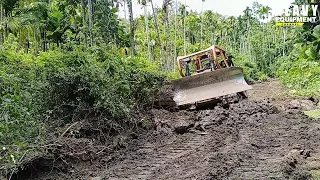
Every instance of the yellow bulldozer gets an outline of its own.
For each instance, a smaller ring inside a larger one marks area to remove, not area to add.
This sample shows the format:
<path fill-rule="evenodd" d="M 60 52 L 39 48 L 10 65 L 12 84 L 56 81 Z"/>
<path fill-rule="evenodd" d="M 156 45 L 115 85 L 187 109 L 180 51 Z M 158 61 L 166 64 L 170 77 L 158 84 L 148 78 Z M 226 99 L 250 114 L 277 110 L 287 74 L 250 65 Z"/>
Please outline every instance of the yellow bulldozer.
<path fill-rule="evenodd" d="M 214 45 L 206 49 L 192 54 L 191 54 L 177 58 L 178 68 L 182 78 L 170 82 L 173 94 L 173 99 L 178 107 L 185 106 L 196 106 L 203 103 L 207 103 L 226 96 L 241 94 L 241 96 L 245 96 L 245 91 L 253 88 L 247 84 L 244 78 L 243 69 L 239 67 L 234 67 L 231 59 L 228 59 L 226 55 L 226 51 L 218 46 Z"/>

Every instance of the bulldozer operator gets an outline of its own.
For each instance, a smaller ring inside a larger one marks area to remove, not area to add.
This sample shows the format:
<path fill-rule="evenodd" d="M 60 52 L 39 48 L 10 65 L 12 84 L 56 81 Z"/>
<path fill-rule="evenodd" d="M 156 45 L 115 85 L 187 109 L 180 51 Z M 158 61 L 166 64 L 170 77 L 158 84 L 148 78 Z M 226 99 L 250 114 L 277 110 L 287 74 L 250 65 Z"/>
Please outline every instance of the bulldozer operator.
<path fill-rule="evenodd" d="M 231 55 L 228 56 L 226 61 L 229 67 L 233 67 L 234 66 L 232 58 L 234 57 Z M 224 68 L 226 68 L 227 67 L 224 62 L 223 59 L 220 63 L 220 66 Z"/>

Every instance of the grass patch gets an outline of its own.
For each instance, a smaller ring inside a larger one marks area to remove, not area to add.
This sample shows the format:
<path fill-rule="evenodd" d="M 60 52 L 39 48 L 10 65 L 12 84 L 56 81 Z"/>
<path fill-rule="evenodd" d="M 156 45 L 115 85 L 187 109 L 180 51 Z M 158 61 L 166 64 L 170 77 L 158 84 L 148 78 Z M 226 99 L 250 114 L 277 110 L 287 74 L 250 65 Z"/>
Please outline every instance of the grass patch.
<path fill-rule="evenodd" d="M 320 170 L 313 170 L 311 171 L 312 177 L 313 179 L 316 180 L 320 180 Z"/>
<path fill-rule="evenodd" d="M 306 111 L 304 112 L 306 115 L 312 118 L 320 119 L 320 109 L 316 109 L 318 110 Z"/>

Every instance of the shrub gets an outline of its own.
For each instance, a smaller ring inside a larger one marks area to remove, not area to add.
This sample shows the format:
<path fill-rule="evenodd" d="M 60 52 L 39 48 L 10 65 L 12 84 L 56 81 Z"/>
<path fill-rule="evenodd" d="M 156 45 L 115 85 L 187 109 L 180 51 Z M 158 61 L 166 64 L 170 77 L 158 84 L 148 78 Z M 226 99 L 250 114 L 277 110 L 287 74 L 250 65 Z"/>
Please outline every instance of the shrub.
<path fill-rule="evenodd" d="M 280 77 L 281 82 L 286 86 L 291 89 L 294 90 L 293 92 L 298 95 L 314 95 L 319 96 L 320 94 L 320 66 L 319 62 L 315 61 L 308 61 L 303 59 L 292 63 L 289 63 L 285 64 L 280 68 L 278 73 Z"/>
<path fill-rule="evenodd" d="M 244 72 L 244 75 L 246 80 L 251 82 L 260 80 L 259 72 L 256 64 L 248 59 L 247 57 L 239 56 L 240 57 L 236 57 L 234 61 L 235 66 L 239 66 L 243 68 Z"/>
<path fill-rule="evenodd" d="M 29 151 L 31 147 L 37 146 L 45 142 L 46 132 L 51 127 L 58 126 L 62 126 L 66 123 L 79 120 L 86 116 L 98 113 L 116 121 L 128 115 L 129 111 L 136 106 L 149 106 L 152 102 L 154 93 L 156 92 L 165 80 L 164 74 L 158 71 L 156 66 L 148 61 L 138 57 L 126 59 L 113 52 L 118 52 L 109 47 L 86 49 L 80 47 L 68 52 L 60 50 L 45 52 L 40 53 L 38 56 L 22 53 L 17 53 L 11 50 L 0 51 L 0 100 L 1 104 L 0 129 L 0 159 L 1 169 L 9 169 L 15 167 L 19 164 L 21 158 L 27 156 L 31 153 L 35 154 L 40 152 Z M 108 51 L 102 49 L 112 49 Z"/>
<path fill-rule="evenodd" d="M 32 55 L 27 55 L 8 50 L 9 51 L 0 51 L 0 101 L 1 105 L 0 109 L 1 113 L 0 118 L 0 162 L 1 166 L 0 169 L 10 169 L 15 164 L 19 164 L 21 156 L 26 153 L 29 145 L 34 143 L 41 144 L 44 139 L 45 126 L 40 119 L 44 118 L 42 115 L 43 109 L 42 92 L 43 84 L 36 79 L 36 72 L 37 64 Z"/>

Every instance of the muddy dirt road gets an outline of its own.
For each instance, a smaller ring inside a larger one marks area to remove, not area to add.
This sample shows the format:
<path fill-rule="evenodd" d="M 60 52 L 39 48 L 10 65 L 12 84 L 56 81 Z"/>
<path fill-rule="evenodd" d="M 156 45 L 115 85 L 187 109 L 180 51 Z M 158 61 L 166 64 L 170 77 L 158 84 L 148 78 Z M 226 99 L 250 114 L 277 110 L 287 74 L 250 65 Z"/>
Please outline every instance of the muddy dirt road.
<path fill-rule="evenodd" d="M 140 136 L 131 141 L 123 148 L 109 156 L 104 156 L 95 161 L 73 166 L 73 169 L 63 173 L 48 176 L 39 176 L 38 179 L 92 179 L 96 180 L 105 179 L 151 179 L 170 179 L 174 180 L 181 179 L 312 179 L 312 173 L 320 169 L 320 120 L 311 119 L 306 116 L 298 109 L 285 108 L 288 100 L 278 95 L 282 90 L 278 82 L 271 82 L 257 85 L 249 94 L 249 99 L 236 103 L 224 108 L 218 106 L 211 110 L 171 112 L 157 109 L 150 112 L 155 129 L 149 133 Z M 271 92 L 270 87 L 275 87 Z"/>
<path fill-rule="evenodd" d="M 320 121 L 309 119 L 298 110 L 294 109 L 282 110 L 288 100 L 278 95 L 282 89 L 277 81 L 268 83 L 257 84 L 253 91 L 249 92 L 249 99 L 232 105 L 228 108 L 217 107 L 212 110 L 204 110 L 196 112 L 182 112 L 174 113 L 163 110 L 153 110 L 153 116 L 158 128 L 153 135 L 140 138 L 130 152 L 120 159 L 109 163 L 107 169 L 99 176 L 109 179 L 273 179 L 283 179 L 290 178 L 305 179 L 312 178 L 310 171 L 320 169 Z M 180 134 L 176 133 L 180 129 Z"/>
<path fill-rule="evenodd" d="M 268 179 L 273 178 L 280 179 L 292 177 L 306 178 L 310 177 L 308 170 L 320 168 L 320 144 L 319 140 L 320 134 L 320 126 L 319 122 L 309 119 L 303 115 L 295 111 L 279 112 L 270 105 L 259 102 L 244 101 L 239 104 L 232 105 L 228 110 L 221 108 L 197 112 L 195 116 L 190 116 L 196 117 L 194 126 L 181 135 L 169 134 L 160 136 L 165 142 L 158 142 L 160 139 L 147 139 L 142 139 L 136 148 L 119 161 L 110 163 L 108 169 L 103 173 L 102 177 L 109 179 Z M 165 112 L 156 112 L 155 116 L 162 125 L 167 126 L 168 118 Z M 184 114 L 174 117 L 180 121 L 189 121 L 189 117 Z M 163 133 L 168 131 L 164 128 Z"/>

